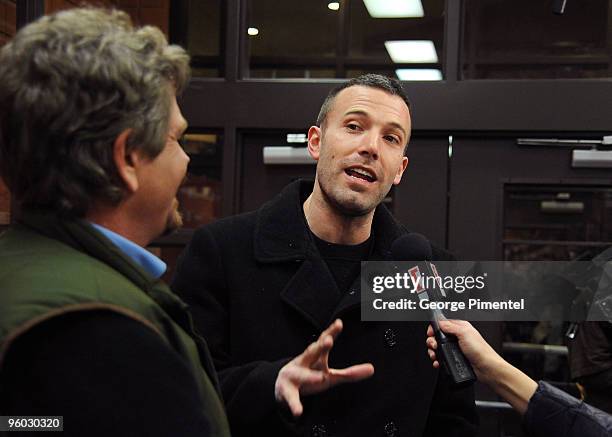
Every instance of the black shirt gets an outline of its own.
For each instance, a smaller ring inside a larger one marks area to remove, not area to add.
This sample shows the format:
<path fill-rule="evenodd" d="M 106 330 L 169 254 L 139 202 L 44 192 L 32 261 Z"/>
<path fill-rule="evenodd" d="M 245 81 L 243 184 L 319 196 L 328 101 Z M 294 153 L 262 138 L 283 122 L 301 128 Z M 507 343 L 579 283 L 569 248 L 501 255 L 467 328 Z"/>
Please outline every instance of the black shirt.
<path fill-rule="evenodd" d="M 312 234 L 313 238 L 322 257 L 325 261 L 334 278 L 340 292 L 341 296 L 344 296 L 355 280 L 360 273 L 361 261 L 366 261 L 371 254 L 373 243 L 373 238 L 371 235 L 365 242 L 355 245 L 343 245 L 331 243 L 323 240 Z"/>

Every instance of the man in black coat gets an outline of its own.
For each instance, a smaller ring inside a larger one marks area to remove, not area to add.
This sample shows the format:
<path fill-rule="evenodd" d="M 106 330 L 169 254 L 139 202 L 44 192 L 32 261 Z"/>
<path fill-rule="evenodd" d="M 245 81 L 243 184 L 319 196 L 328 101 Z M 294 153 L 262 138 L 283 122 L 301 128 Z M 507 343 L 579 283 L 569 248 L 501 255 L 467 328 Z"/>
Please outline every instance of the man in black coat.
<path fill-rule="evenodd" d="M 408 101 L 398 81 L 376 75 L 367 75 L 352 80 L 333 90 L 324 102 L 315 127 L 309 128 L 308 150 L 317 163 L 315 182 L 295 181 L 257 211 L 224 219 L 199 229 L 180 260 L 173 288 L 191 305 L 196 325 L 208 341 L 219 375 L 233 435 L 394 436 L 474 436 L 476 419 L 472 388 L 454 389 L 445 374 L 432 369 L 423 345 L 427 323 L 361 322 L 360 315 L 359 273 L 361 260 L 389 260 L 391 243 L 407 232 L 381 203 L 393 184 L 398 184 L 409 160 L 404 154 L 412 126 Z M 342 325 L 336 321 L 321 338 L 320 333 L 337 318 L 344 320 L 344 333 L 337 337 Z M 449 254 L 432 247 L 434 259 L 448 259 Z M 368 362 L 338 372 L 327 366 L 343 367 Z M 314 347 L 319 359 L 304 359 Z M 316 338 L 320 340 L 301 353 Z M 333 387 L 338 382 L 352 382 Z"/>

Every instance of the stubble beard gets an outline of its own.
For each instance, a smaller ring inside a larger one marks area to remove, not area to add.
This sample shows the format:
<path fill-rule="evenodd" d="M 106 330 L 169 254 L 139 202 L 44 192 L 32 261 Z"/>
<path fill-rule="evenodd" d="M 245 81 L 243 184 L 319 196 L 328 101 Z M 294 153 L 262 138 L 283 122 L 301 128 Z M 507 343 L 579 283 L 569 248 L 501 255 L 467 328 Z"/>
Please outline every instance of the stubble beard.
<path fill-rule="evenodd" d="M 342 216 L 352 218 L 356 218 L 365 216 L 372 212 L 378 205 L 384 197 L 377 199 L 366 204 L 360 204 L 358 197 L 368 195 L 364 193 L 354 192 L 347 188 L 339 188 L 333 189 L 333 182 L 328 183 L 332 186 L 329 190 L 326 176 L 317 180 L 324 201 L 335 211 Z"/>

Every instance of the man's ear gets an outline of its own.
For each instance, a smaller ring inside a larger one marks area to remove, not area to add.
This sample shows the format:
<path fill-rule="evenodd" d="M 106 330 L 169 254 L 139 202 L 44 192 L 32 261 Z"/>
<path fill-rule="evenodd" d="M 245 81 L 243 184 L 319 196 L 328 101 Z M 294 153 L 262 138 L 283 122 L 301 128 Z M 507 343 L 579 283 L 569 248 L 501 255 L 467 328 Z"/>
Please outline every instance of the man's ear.
<path fill-rule="evenodd" d="M 118 173 L 126 188 L 131 193 L 137 191 L 139 185 L 136 167 L 139 161 L 139 156 L 133 151 L 128 153 L 127 141 L 132 131 L 131 129 L 126 129 L 117 136 L 113 145 L 113 157 Z"/>
<path fill-rule="evenodd" d="M 319 161 L 321 143 L 322 133 L 322 128 L 315 126 L 311 126 L 308 132 L 308 151 L 311 156 L 315 161 Z"/>
<path fill-rule="evenodd" d="M 405 155 L 402 159 L 401 165 L 399 167 L 393 182 L 394 186 L 395 185 L 399 184 L 403 175 L 404 172 L 408 165 L 409 159 Z"/>

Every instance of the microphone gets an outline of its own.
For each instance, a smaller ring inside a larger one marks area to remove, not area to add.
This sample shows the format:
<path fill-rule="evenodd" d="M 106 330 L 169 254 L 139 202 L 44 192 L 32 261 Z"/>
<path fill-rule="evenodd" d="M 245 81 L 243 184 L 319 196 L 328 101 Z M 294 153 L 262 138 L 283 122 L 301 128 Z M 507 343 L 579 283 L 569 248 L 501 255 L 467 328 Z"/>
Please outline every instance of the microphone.
<path fill-rule="evenodd" d="M 446 320 L 444 314 L 438 309 L 431 309 L 430 314 L 431 323 L 438 346 L 437 354 L 441 359 L 444 367 L 455 385 L 466 385 L 474 382 L 476 377 L 471 365 L 459 347 L 457 338 L 453 335 L 444 333 L 439 326 L 439 320 Z M 394 261 L 409 261 L 416 262 L 419 273 L 427 277 L 437 277 L 437 271 L 431 262 L 432 254 L 431 246 L 426 238 L 417 233 L 411 233 L 402 236 L 395 240 L 390 248 Z M 420 300 L 430 300 L 430 293 L 435 296 L 437 291 L 421 287 L 417 291 Z M 410 268 L 410 274 L 412 275 L 418 270 Z M 432 281 L 422 281 L 423 285 Z M 441 288 L 440 293 L 445 294 Z"/>

